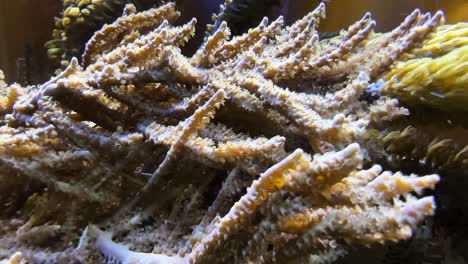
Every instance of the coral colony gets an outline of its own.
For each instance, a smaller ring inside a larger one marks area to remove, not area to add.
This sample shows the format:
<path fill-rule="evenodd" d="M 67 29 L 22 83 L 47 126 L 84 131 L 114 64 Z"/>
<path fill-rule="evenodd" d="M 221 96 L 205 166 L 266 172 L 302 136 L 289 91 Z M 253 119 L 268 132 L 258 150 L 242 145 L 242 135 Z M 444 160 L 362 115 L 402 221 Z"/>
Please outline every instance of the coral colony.
<path fill-rule="evenodd" d="M 27 87 L 1 82 L 0 113 L 0 199 L 4 211 L 15 216 L 1 221 L 0 256 L 7 263 L 19 263 L 25 259 L 33 263 L 101 263 L 106 261 L 121 263 L 314 263 L 329 262 L 346 255 L 352 248 L 408 239 L 416 227 L 437 208 L 433 197 L 424 195 L 424 191 L 435 187 L 440 178 L 437 174 L 423 176 L 387 171 L 377 164 L 381 155 L 393 156 L 393 164 L 417 154 L 433 162 L 432 172 L 437 173 L 446 166 L 467 166 L 468 150 L 448 139 L 437 139 L 434 143 L 404 149 L 403 141 L 415 145 L 411 131 L 380 129 L 388 122 L 411 115 L 411 110 L 399 105 L 399 100 L 439 106 L 466 107 L 468 27 L 466 23 L 444 26 L 444 15 L 440 12 L 430 15 L 416 10 L 391 32 L 380 34 L 373 32 L 375 22 L 369 13 L 334 38 L 321 39 L 316 29 L 325 15 L 324 3 L 289 27 L 284 25 L 282 16 L 271 22 L 266 18 L 245 34 L 232 37 L 227 23 L 221 22 L 191 57 L 183 56 L 180 50 L 194 34 L 195 19 L 177 27 L 172 24 L 180 17 L 172 2 L 139 12 L 132 4 L 126 6 L 121 17 L 97 31 L 87 43 L 80 61 L 76 58 L 63 62 L 66 68 L 46 83 Z M 90 11 L 74 7 L 66 14 L 78 16 Z"/>

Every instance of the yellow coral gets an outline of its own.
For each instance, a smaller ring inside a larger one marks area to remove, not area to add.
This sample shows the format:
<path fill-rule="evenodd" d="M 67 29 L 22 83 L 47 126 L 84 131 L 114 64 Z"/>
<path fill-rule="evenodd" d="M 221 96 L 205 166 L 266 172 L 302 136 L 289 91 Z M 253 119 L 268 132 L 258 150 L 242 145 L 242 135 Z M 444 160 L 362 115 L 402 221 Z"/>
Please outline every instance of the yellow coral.
<path fill-rule="evenodd" d="M 436 31 L 432 37 L 425 41 L 422 47 L 414 50 L 414 51 L 410 53 L 419 56 L 438 57 L 456 49 L 463 47 L 468 45 L 468 23 L 464 22 L 459 23 L 450 25 L 443 25 Z"/>
<path fill-rule="evenodd" d="M 403 101 L 408 103 L 429 105 L 443 109 L 468 110 L 468 23 L 460 23 L 455 25 L 447 26 L 438 31 L 430 40 L 425 43 L 423 47 L 415 51 L 416 57 L 407 61 L 397 63 L 389 73 L 384 77 L 387 81 L 382 88 L 382 93 L 397 97 Z"/>

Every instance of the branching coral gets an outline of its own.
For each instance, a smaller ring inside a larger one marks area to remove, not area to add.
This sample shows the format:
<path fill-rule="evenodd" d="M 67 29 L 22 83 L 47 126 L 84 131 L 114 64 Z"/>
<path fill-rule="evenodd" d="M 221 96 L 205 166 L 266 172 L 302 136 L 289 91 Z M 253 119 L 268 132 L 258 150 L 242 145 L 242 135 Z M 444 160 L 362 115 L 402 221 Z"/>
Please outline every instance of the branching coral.
<path fill-rule="evenodd" d="M 466 74 L 468 70 L 466 62 L 467 38 L 467 23 L 459 24 L 442 26 L 418 48 L 404 55 L 401 60 L 393 65 L 391 70 L 383 76 L 381 93 L 390 96 L 398 98 L 409 110 L 407 117 L 380 124 L 377 130 L 368 130 L 368 136 L 375 142 L 373 154 L 375 158 L 386 161 L 389 166 L 407 171 L 418 170 L 419 173 L 435 172 L 439 173 L 443 179 L 436 193 L 437 200 L 444 201 L 445 206 L 439 210 L 435 226 L 431 232 L 438 232 L 442 230 L 444 240 L 458 239 L 459 234 L 465 234 L 464 226 L 466 221 L 466 197 L 461 190 L 467 187 L 466 180 L 468 175 L 466 174 L 468 142 L 465 136 L 467 132 L 466 113 L 466 101 L 467 89 Z M 446 250 L 454 250 L 451 254 L 437 256 L 442 259 L 464 254 L 463 250 L 459 250 L 454 247 Z M 425 239 L 425 244 L 432 244 L 434 239 L 430 237 Z M 408 250 L 408 257 L 412 254 L 415 250 Z M 461 240 L 458 244 L 465 243 Z"/>
<path fill-rule="evenodd" d="M 241 35 L 230 38 L 230 29 L 223 21 L 191 58 L 185 57 L 180 49 L 194 34 L 195 19 L 179 26 L 171 25 L 178 15 L 173 3 L 141 12 L 131 5 L 125 7 L 123 16 L 95 33 L 86 46 L 82 64 L 74 57 L 65 70 L 45 84 L 2 92 L 1 108 L 4 119 L 0 131 L 0 178 L 6 187 L 21 181 L 21 195 L 29 198 L 22 203 L 5 205 L 14 209 L 21 208 L 22 227 L 8 229 L 0 242 L 6 255 L 19 251 L 37 263 L 45 259 L 39 253 L 47 241 L 56 241 L 46 247 L 54 252 L 46 259 L 57 262 L 76 257 L 86 262 L 97 256 L 87 248 L 97 248 L 109 261 L 128 262 L 202 263 L 227 261 L 233 263 L 256 262 L 322 262 L 336 259 L 354 245 L 367 245 L 410 238 L 412 229 L 426 216 L 433 213 L 435 205 L 431 197 L 417 198 L 410 193 L 421 193 L 426 188 L 433 188 L 440 178 L 436 175 L 418 177 L 382 171 L 365 148 L 367 130 L 371 127 L 409 113 L 392 99 L 365 100 L 368 87 L 407 52 L 419 46 L 443 21 L 442 12 L 423 15 L 417 10 L 391 32 L 381 35 L 373 34 L 374 22 L 369 13 L 335 38 L 320 40 L 317 30 L 320 20 L 325 18 L 324 4 L 288 27 L 284 27 L 282 17 L 270 22 L 265 17 L 258 26 Z M 75 242 L 80 230 L 89 223 L 96 223 L 87 227 L 75 250 L 68 243 Z M 10 196 L 7 189 L 0 198 Z"/>
<path fill-rule="evenodd" d="M 256 180 L 243 196 L 220 221 L 217 225 L 195 248 L 188 257 L 188 263 L 201 263 L 223 259 L 236 259 L 239 264 L 246 261 L 255 263 L 266 262 L 281 262 L 294 260 L 300 263 L 310 258 L 323 259 L 336 257 L 341 254 L 345 243 L 372 243 L 387 240 L 405 239 L 411 235 L 411 226 L 418 222 L 427 214 L 431 214 L 434 205 L 430 198 L 414 199 L 407 195 L 407 201 L 394 203 L 386 199 L 413 191 L 420 191 L 424 188 L 434 186 L 439 176 L 433 175 L 417 178 L 405 177 L 399 174 L 393 175 L 389 172 L 381 173 L 379 165 L 366 170 L 356 170 L 362 165 L 358 145 L 354 144 L 336 153 L 331 152 L 321 156 L 316 156 L 313 160 L 301 150 L 297 150 L 285 159 L 269 169 Z M 234 243 L 230 240 L 239 233 L 248 238 L 245 244 Z M 241 256 L 234 257 L 228 256 L 229 252 L 242 252 Z M 371 217 L 372 221 L 364 220 Z M 256 227 L 251 226 L 256 223 Z"/>
<path fill-rule="evenodd" d="M 433 36 L 424 42 L 422 46 L 405 55 L 402 61 L 395 63 L 392 68 L 384 77 L 385 81 L 380 89 L 382 94 L 398 98 L 402 102 L 411 108 L 411 116 L 401 121 L 388 124 L 383 127 L 383 131 L 378 137 L 383 144 L 393 163 L 412 163 L 422 165 L 427 169 L 434 169 L 438 171 L 463 172 L 467 163 L 466 154 L 468 143 L 462 135 L 466 133 L 466 126 L 463 115 L 467 111 L 466 104 L 468 84 L 466 76 L 468 69 L 467 58 L 468 44 L 467 40 L 468 34 L 468 23 L 460 23 L 453 25 L 448 25 L 440 27 Z"/>
<path fill-rule="evenodd" d="M 62 17 L 55 19 L 55 29 L 52 35 L 52 39 L 45 44 L 49 58 L 55 62 L 57 67 L 62 69 L 66 67 L 72 57 L 78 57 L 82 54 L 85 43 L 91 37 L 93 33 L 105 24 L 111 22 L 121 15 L 123 6 L 127 3 L 131 3 L 137 6 L 138 10 L 144 10 L 156 5 L 160 5 L 162 1 L 154 0 L 86 0 L 63 0 L 63 8 Z"/>
<path fill-rule="evenodd" d="M 366 170 L 356 170 L 361 164 L 362 158 L 359 153 L 359 146 L 354 144 L 337 153 L 328 153 L 322 156 L 316 156 L 313 160 L 301 150 L 297 150 L 261 175 L 259 179 L 254 181 L 246 193 L 217 224 L 215 228 L 198 244 L 187 258 L 188 263 L 201 263 L 233 259 L 240 263 L 247 261 L 257 263 L 274 261 L 318 259 L 336 257 L 343 253 L 342 243 L 373 243 L 386 240 L 406 239 L 411 235 L 411 228 L 427 214 L 432 214 L 434 204 L 431 198 L 416 199 L 410 195 L 406 195 L 406 201 L 390 201 L 392 197 L 434 186 L 438 179 L 437 174 L 423 177 L 408 177 L 387 172 L 382 173 L 379 165 Z M 120 262 L 127 263 L 130 257 L 144 261 L 151 258 L 157 261 L 161 256 L 117 250 L 118 245 L 111 241 L 107 235 L 93 227 L 101 251 Z M 240 236 L 250 238 L 242 244 L 236 243 L 229 239 Z M 168 263 L 183 263 L 183 259 L 173 257 Z M 369 222 L 363 219 L 370 218 L 374 220 Z M 252 223 L 256 223 L 257 227 L 253 228 Z"/>
<path fill-rule="evenodd" d="M 382 89 L 383 93 L 395 96 L 408 103 L 415 103 L 426 104 L 447 110 L 453 109 L 467 111 L 467 99 L 468 80 L 466 74 L 468 70 L 468 23 L 460 23 L 453 25 L 443 27 L 437 31 L 435 36 L 429 40 L 419 49 L 413 52 L 415 58 L 402 62 L 396 64 L 392 70 L 384 77 L 388 80 Z"/>
<path fill-rule="evenodd" d="M 214 14 L 213 16 L 214 24 L 208 26 L 208 31 L 216 31 L 223 22 L 227 22 L 227 23 L 231 29 L 235 30 L 233 33 L 237 35 L 246 31 L 254 24 L 251 23 L 257 23 L 261 21 L 261 19 L 275 8 L 281 7 L 282 0 L 263 0 L 259 1 L 247 0 L 240 0 L 236 1 L 228 0 L 222 5 L 221 5 L 219 14 Z"/>

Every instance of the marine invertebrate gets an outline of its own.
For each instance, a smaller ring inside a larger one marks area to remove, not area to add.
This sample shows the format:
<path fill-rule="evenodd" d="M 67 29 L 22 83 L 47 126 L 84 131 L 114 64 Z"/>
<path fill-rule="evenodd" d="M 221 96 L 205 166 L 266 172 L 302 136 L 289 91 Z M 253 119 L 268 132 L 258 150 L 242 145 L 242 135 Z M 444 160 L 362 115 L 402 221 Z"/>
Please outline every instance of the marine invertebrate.
<path fill-rule="evenodd" d="M 19 251 L 12 256 L 11 257 L 10 259 L 6 260 L 1 260 L 0 263 L 9 264 L 17 264 L 26 263 L 26 262 L 23 258 L 21 253 Z"/>
<path fill-rule="evenodd" d="M 409 199 L 406 204 L 388 204 L 383 200 L 423 187 L 430 187 L 438 181 L 438 176 L 434 175 L 411 179 L 387 172 L 382 174 L 379 165 L 366 170 L 356 171 L 361 165 L 361 158 L 358 153 L 359 145 L 351 145 L 339 152 L 315 156 L 313 161 L 299 149 L 263 174 L 252 185 L 245 194 L 220 221 L 218 225 L 195 248 L 188 257 L 189 263 L 202 263 L 215 256 L 211 261 L 222 259 L 229 252 L 229 238 L 239 232 L 248 233 L 248 228 L 259 210 L 265 219 L 259 221 L 258 227 L 253 229 L 253 235 L 246 235 L 249 241 L 233 252 L 242 251 L 242 257 L 253 262 L 282 262 L 287 260 L 301 262 L 310 259 L 322 260 L 335 258 L 342 254 L 345 245 L 338 242 L 343 240 L 347 243 L 372 243 L 389 239 L 401 239 L 408 238 L 411 225 L 419 221 L 422 216 L 432 212 L 433 202 L 425 198 L 418 200 Z M 387 211 L 386 217 L 379 217 L 375 210 Z M 375 222 L 366 224 L 365 217 L 371 217 Z M 215 255 L 216 248 L 221 248 L 222 255 Z M 354 204 L 349 208 L 346 204 Z"/>
<path fill-rule="evenodd" d="M 222 22 L 227 22 L 231 30 L 235 30 L 232 34 L 237 35 L 243 33 L 250 28 L 261 21 L 264 16 L 265 16 L 275 8 L 281 7 L 282 1 L 280 0 L 263 0 L 259 1 L 245 0 L 236 1 L 228 0 L 222 5 L 221 5 L 219 14 L 214 14 L 213 17 L 214 24 L 208 26 L 208 31 L 211 32 L 218 29 Z"/>
<path fill-rule="evenodd" d="M 391 155 L 390 158 L 394 161 L 404 161 L 408 163 L 412 162 L 421 164 L 426 166 L 428 170 L 463 171 L 468 164 L 468 146 L 462 143 L 463 140 L 453 136 L 445 138 L 435 136 L 422 128 L 416 128 L 412 126 L 408 126 L 402 130 L 396 130 L 385 133 L 380 137 L 387 152 Z M 458 133 L 451 133 L 456 135 L 461 133 L 458 130 Z"/>
<path fill-rule="evenodd" d="M 383 76 L 385 80 L 380 88 L 382 94 L 398 98 L 406 106 L 411 107 L 411 115 L 403 120 L 381 126 L 382 131 L 379 138 L 393 163 L 417 163 L 430 170 L 457 172 L 463 172 L 468 161 L 466 154 L 468 143 L 462 136 L 466 131 L 462 115 L 466 110 L 466 99 L 468 84 L 466 78 L 468 67 L 466 55 L 468 30 L 467 23 L 441 26 L 433 36 L 425 41 L 422 46 L 405 55 L 402 60 L 394 64 L 390 71 Z"/>
<path fill-rule="evenodd" d="M 362 159 L 359 153 L 359 146 L 354 144 L 339 152 L 314 157 L 313 163 L 310 157 L 301 150 L 297 150 L 282 161 L 269 169 L 256 180 L 244 195 L 219 222 L 215 228 L 199 243 L 187 257 L 188 263 L 202 263 L 209 261 L 235 260 L 240 263 L 247 261 L 260 262 L 304 261 L 308 259 L 334 259 L 344 252 L 340 241 L 368 244 L 389 239 L 404 239 L 411 235 L 411 226 L 433 210 L 433 202 L 427 198 L 417 199 L 407 196 L 408 201 L 395 204 L 383 201 L 397 194 L 421 190 L 425 187 L 432 187 L 438 180 L 438 176 L 434 175 L 417 178 L 411 178 L 386 172 L 381 174 L 381 169 L 378 165 L 366 170 L 355 170 L 361 165 Z M 158 260 L 161 256 L 122 251 L 107 235 L 92 227 L 98 241 L 98 247 L 108 256 L 120 262 L 128 262 L 128 258 Z M 181 263 L 185 260 L 176 256 L 166 260 L 170 263 Z M 381 225 L 373 223 L 366 225 L 365 217 L 370 217 Z M 231 237 L 247 237 L 242 244 Z M 252 223 L 257 223 L 258 228 L 251 228 Z M 241 255 L 231 255 L 241 251 Z M 345 204 L 354 204 L 351 208 Z M 380 210 L 386 214 L 377 214 Z M 351 215 L 352 219 L 345 220 Z M 317 204 L 320 199 L 325 199 Z"/>
<path fill-rule="evenodd" d="M 445 206 L 438 211 L 438 216 L 432 232 L 438 232 L 442 230 L 444 240 L 457 240 L 458 234 L 466 233 L 464 226 L 466 219 L 466 197 L 460 189 L 466 189 L 466 171 L 468 143 L 465 136 L 467 132 L 465 115 L 466 109 L 466 69 L 467 23 L 459 23 L 452 25 L 442 26 L 418 48 L 403 56 L 401 60 L 393 65 L 390 71 L 384 75 L 380 93 L 397 98 L 409 109 L 411 114 L 403 118 L 378 125 L 376 130 L 368 130 L 368 136 L 377 142 L 374 146 L 381 145 L 381 150 L 373 152 L 375 158 L 386 161 L 389 166 L 407 171 L 417 169 L 420 173 L 431 172 L 438 172 L 444 180 L 439 185 L 436 195 L 437 199 L 444 202 Z M 453 247 L 454 253 L 438 258 L 449 258 L 449 256 L 464 255 L 463 251 Z M 464 244 L 461 240 L 458 244 Z M 437 238 L 428 238 L 432 240 Z"/>
<path fill-rule="evenodd" d="M 363 164 L 363 159 L 371 159 L 357 143 L 364 143 L 368 127 L 408 113 L 393 100 L 385 98 L 369 102 L 363 98 L 368 86 L 405 53 L 416 47 L 443 22 L 442 12 L 422 15 L 417 9 L 392 32 L 376 37 L 373 32 L 374 22 L 369 13 L 333 39 L 320 40 L 317 31 L 318 24 L 324 17 L 324 4 L 290 26 L 284 27 L 282 17 L 270 22 L 265 17 L 257 27 L 242 35 L 231 38 L 227 23 L 222 23 L 191 58 L 183 56 L 180 49 L 194 33 L 195 19 L 177 27 L 170 24 L 178 16 L 173 2 L 139 13 L 134 6 L 128 5 L 119 19 L 96 32 L 87 45 L 81 65 L 75 57 L 65 70 L 45 84 L 26 88 L 18 95 L 3 99 L 4 123 L 0 129 L 0 161 L 2 182 L 20 181 L 25 185 L 38 187 L 23 190 L 24 197 L 30 195 L 23 207 L 24 224 L 14 232 L 8 229 L 0 242 L 10 255 L 20 249 L 24 255 L 38 262 L 44 258 L 92 257 L 92 253 L 85 253 L 87 245 L 96 246 L 108 259 L 122 261 L 162 261 L 200 263 L 207 261 L 228 261 L 281 262 L 286 259 L 298 261 L 327 261 L 342 255 L 350 245 L 378 243 L 409 238 L 412 228 L 435 208 L 432 197 L 416 198 L 408 193 L 434 187 L 439 179 L 437 175 L 418 177 L 382 171 L 379 165 Z M 76 250 L 68 246 L 79 234 L 79 230 L 90 222 L 97 223 L 104 231 L 92 225 L 87 228 Z M 45 257 L 37 252 L 48 241 L 58 242 L 47 247 L 56 251 Z M 131 243 L 132 250 L 125 249 L 119 241 Z"/>
<path fill-rule="evenodd" d="M 111 22 L 121 15 L 122 9 L 127 3 L 132 3 L 140 10 L 145 10 L 154 6 L 161 5 L 162 1 L 152 0 L 84 0 L 63 0 L 63 8 L 62 17 L 55 19 L 55 29 L 52 35 L 52 39 L 45 44 L 49 58 L 54 61 L 59 69 L 64 69 L 68 64 L 72 57 L 80 57 L 83 52 L 85 44 L 92 35 L 97 30 L 105 24 Z"/>
<path fill-rule="evenodd" d="M 411 59 L 394 64 L 393 69 L 384 77 L 388 80 L 382 88 L 382 93 L 397 97 L 405 102 L 413 104 L 424 104 L 439 108 L 443 110 L 468 110 L 467 105 L 467 97 L 468 81 L 466 77 L 468 70 L 467 56 L 468 52 L 468 23 L 460 23 L 443 27 L 436 32 L 435 36 L 426 41 L 422 47 L 412 52 Z"/>

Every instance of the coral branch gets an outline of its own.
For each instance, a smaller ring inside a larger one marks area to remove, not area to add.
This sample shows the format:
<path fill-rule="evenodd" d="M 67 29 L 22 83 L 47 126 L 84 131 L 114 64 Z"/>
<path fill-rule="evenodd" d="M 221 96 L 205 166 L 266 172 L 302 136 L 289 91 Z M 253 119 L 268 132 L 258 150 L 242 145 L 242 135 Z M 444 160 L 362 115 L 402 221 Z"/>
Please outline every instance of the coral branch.
<path fill-rule="evenodd" d="M 421 100 L 435 106 L 431 97 L 442 97 L 439 105 L 466 105 L 466 24 L 439 27 L 445 21 L 441 12 L 422 15 L 418 9 L 408 16 L 402 24 L 389 33 L 374 33 L 375 23 L 369 12 L 334 38 L 320 39 L 319 24 L 325 17 L 325 3 L 288 27 L 281 16 L 270 22 L 268 18 L 259 19 L 248 7 L 273 5 L 279 1 L 226 1 L 212 33 L 191 56 L 183 47 L 195 33 L 196 19 L 174 25 L 179 15 L 173 2 L 147 9 L 160 1 L 67 0 L 53 41 L 47 44 L 51 57 L 61 60 L 65 70 L 44 84 L 26 87 L 5 84 L 0 71 L 0 206 L 9 224 L 1 228 L 0 257 L 7 258 L 19 251 L 32 263 L 114 262 L 129 263 L 318 263 L 336 260 L 357 245 L 369 246 L 410 238 L 416 226 L 435 211 L 434 197 L 423 197 L 440 179 L 433 173 L 448 168 L 455 170 L 467 167 L 467 144 L 451 135 L 436 138 L 430 131 L 417 132 L 422 125 L 400 130 L 403 118 L 415 118 L 412 105 L 402 108 L 397 99 L 381 95 L 396 96 L 409 105 Z M 75 49 L 67 52 L 69 39 L 77 30 L 101 25 L 108 22 L 88 42 L 80 64 Z M 400 168 L 404 172 L 424 169 L 429 175 L 421 177 L 386 171 L 374 163 L 386 162 L 386 168 L 395 164 L 421 161 L 417 166 Z M 258 25 L 240 35 L 231 36 L 242 10 Z M 464 127 L 458 123 L 450 130 L 465 132 Z M 87 225 L 77 248 L 72 246 Z M 121 8 L 123 16 L 111 22 Z M 421 167 L 426 161 L 435 165 Z"/>

